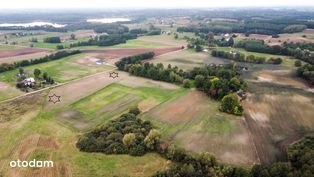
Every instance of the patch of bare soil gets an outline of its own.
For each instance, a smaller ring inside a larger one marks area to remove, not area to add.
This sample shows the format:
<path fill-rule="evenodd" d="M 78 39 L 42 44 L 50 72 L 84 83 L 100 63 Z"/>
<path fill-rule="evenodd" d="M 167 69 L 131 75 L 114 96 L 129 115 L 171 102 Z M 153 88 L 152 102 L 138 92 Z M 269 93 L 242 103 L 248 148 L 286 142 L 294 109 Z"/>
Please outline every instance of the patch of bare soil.
<path fill-rule="evenodd" d="M 56 103 L 49 102 L 49 98 L 47 95 L 46 100 L 47 101 L 45 107 L 47 109 L 59 108 L 72 103 L 89 95 L 116 81 L 120 80 L 121 79 L 123 74 L 119 72 L 119 77 L 115 79 L 110 78 L 109 76 L 109 72 L 105 72 L 97 74 L 79 80 L 73 81 L 67 84 L 60 86 L 54 88 L 50 90 L 49 95 L 51 95 L 55 94 L 62 97 L 60 97 L 60 102 Z"/>
<path fill-rule="evenodd" d="M 239 120 L 232 122 L 236 124 L 240 127 L 237 131 L 230 134 L 226 134 L 211 136 L 205 133 L 193 133 L 184 131 L 180 131 L 174 138 L 180 141 L 184 148 L 190 151 L 199 153 L 202 152 L 209 152 L 215 155 L 216 158 L 224 163 L 230 164 L 245 165 L 251 165 L 259 162 L 259 160 L 255 150 L 255 147 L 249 132 L 245 124 L 245 120 Z"/>
<path fill-rule="evenodd" d="M 48 155 L 49 155 L 48 159 L 44 159 L 47 160 L 52 160 L 52 156 L 54 151 L 58 149 L 59 149 L 59 145 L 57 143 L 54 139 L 50 137 L 37 134 L 32 134 L 34 135 L 30 135 L 23 140 L 19 145 L 15 151 L 14 155 L 13 156 L 22 161 L 27 160 L 29 155 L 38 149 L 47 150 Z M 53 167 L 45 168 L 10 168 L 8 172 L 8 176 L 13 177 L 43 177 L 41 176 L 50 177 L 67 177 L 72 176 L 70 168 L 68 164 L 67 163 L 60 160 L 53 160 Z"/>
<path fill-rule="evenodd" d="M 314 42 L 314 39 L 309 38 L 301 36 L 302 35 L 296 35 L 294 36 L 280 36 L 279 38 L 275 38 L 267 39 L 265 42 L 266 44 L 271 46 L 276 45 L 280 45 L 285 42 L 291 42 L 295 43 L 300 42 Z"/>
<path fill-rule="evenodd" d="M 305 28 L 304 33 L 309 34 L 314 34 L 314 29 L 306 29 Z"/>
<path fill-rule="evenodd" d="M 70 125 L 78 129 L 83 129 L 87 128 L 90 124 L 88 122 L 84 117 L 84 115 L 80 112 L 73 110 L 68 110 L 63 112 L 62 112 L 57 115 L 56 118 L 62 122 Z"/>
<path fill-rule="evenodd" d="M 47 55 L 51 53 L 47 51 L 43 51 L 45 52 L 40 52 L 28 54 L 23 55 L 15 56 L 0 58 L 0 64 L 3 63 L 10 63 L 18 61 L 27 60 L 35 59 L 46 56 Z"/>
<path fill-rule="evenodd" d="M 245 112 L 245 118 L 257 149 L 258 155 L 262 163 L 270 163 L 279 160 L 284 160 L 285 156 L 283 147 L 286 147 L 291 141 L 297 139 L 292 137 L 300 137 L 305 133 L 314 129 L 314 121 L 313 116 L 314 104 L 314 97 L 306 96 L 296 93 L 283 92 L 276 94 L 250 94 L 245 101 L 242 102 Z"/>
<path fill-rule="evenodd" d="M 15 119 L 20 116 L 24 115 L 29 112 L 34 112 L 32 111 L 37 110 L 39 105 L 41 104 L 45 97 L 45 93 L 38 93 L 30 95 L 29 95 L 10 101 L 1 103 L 0 106 L 0 123 L 2 123 Z"/>
<path fill-rule="evenodd" d="M 17 56 L 32 54 L 41 52 L 45 52 L 47 51 L 46 49 L 30 48 L 20 48 L 22 49 L 10 50 L 5 50 L 0 52 L 0 58 L 14 57 Z"/>
<path fill-rule="evenodd" d="M 264 71 L 256 73 L 257 78 L 259 81 L 266 82 L 270 82 L 282 85 L 286 85 L 291 86 L 298 88 L 308 88 L 308 86 L 303 82 L 291 76 L 292 75 L 291 70 L 277 70 L 275 71 Z"/>
<path fill-rule="evenodd" d="M 37 134 L 35 134 L 27 137 L 21 142 L 16 152 L 17 157 L 21 160 L 25 160 L 30 153 L 35 149 L 37 148 L 50 149 L 56 149 L 59 147 L 56 142 L 55 140 L 50 137 L 45 136 Z"/>
<path fill-rule="evenodd" d="M 8 85 L 6 83 L 2 82 L 0 82 L 0 91 L 3 90 L 7 89 L 8 87 Z"/>
<path fill-rule="evenodd" d="M 73 33 L 74 34 L 76 39 L 80 38 L 84 38 L 94 36 L 98 34 L 93 30 L 80 30 Z M 70 35 L 62 37 L 62 40 L 70 40 L 71 36 L 72 35 Z"/>
<path fill-rule="evenodd" d="M 93 66 L 97 65 L 96 62 L 102 60 L 102 59 L 94 57 L 83 57 L 85 58 L 81 58 L 77 60 L 75 60 L 76 63 L 84 65 Z"/>
<path fill-rule="evenodd" d="M 270 39 L 273 37 L 271 35 L 267 35 L 257 34 L 250 34 L 249 38 L 258 39 L 263 40 Z"/>
<path fill-rule="evenodd" d="M 193 91 L 175 100 L 163 105 L 162 107 L 155 109 L 150 113 L 151 117 L 158 119 L 162 121 L 171 123 L 175 124 L 178 123 L 187 122 L 192 119 L 193 119 L 195 115 L 203 109 L 206 109 L 208 102 L 207 97 L 202 92 L 198 91 Z"/>
<path fill-rule="evenodd" d="M 191 20 L 187 18 L 179 18 L 175 20 L 175 23 L 178 25 L 187 25 L 191 24 Z"/>

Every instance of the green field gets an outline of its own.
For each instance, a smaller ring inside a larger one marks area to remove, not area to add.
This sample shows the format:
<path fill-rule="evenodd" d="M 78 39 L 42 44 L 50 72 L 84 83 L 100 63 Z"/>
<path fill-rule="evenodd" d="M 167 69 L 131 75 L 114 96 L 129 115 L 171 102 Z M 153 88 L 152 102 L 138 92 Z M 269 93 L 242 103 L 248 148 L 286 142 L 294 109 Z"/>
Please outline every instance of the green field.
<path fill-rule="evenodd" d="M 71 105 L 71 108 L 84 114 L 85 119 L 87 120 L 88 124 L 97 124 L 102 123 L 111 118 L 121 114 L 131 107 L 139 105 L 139 106 L 151 103 L 154 105 L 160 104 L 172 98 L 177 97 L 186 91 L 183 89 L 176 90 L 172 90 L 150 87 L 137 87 L 135 88 L 123 85 L 117 83 L 113 83 L 99 91 L 89 96 L 84 98 L 77 102 Z"/>
<path fill-rule="evenodd" d="M 251 55 L 257 56 L 258 57 L 262 57 L 266 58 L 266 60 L 270 59 L 271 58 L 282 58 L 283 60 L 282 64 L 280 64 L 286 66 L 290 67 L 294 66 L 295 59 L 292 58 L 288 56 L 276 55 L 269 54 L 265 53 L 251 52 L 246 51 L 245 49 L 239 48 L 223 47 L 217 47 L 218 50 L 227 51 L 236 50 L 246 55 L 246 56 Z"/>
<path fill-rule="evenodd" d="M 8 126 L 0 129 L 0 139 L 2 143 L 0 149 L 0 165 L 3 166 L 2 171 L 6 174 L 10 172 L 10 168 L 6 164 L 12 158 L 17 158 L 21 156 L 19 149 L 26 150 L 25 158 L 30 159 L 34 158 L 39 159 L 43 159 L 47 157 L 57 163 L 64 173 L 72 172 L 74 176 L 82 176 L 86 177 L 99 176 L 138 176 L 143 177 L 150 176 L 158 170 L 166 169 L 167 164 L 167 160 L 154 153 L 149 153 L 140 157 L 134 157 L 127 155 L 107 155 L 100 153 L 92 153 L 80 152 L 74 145 L 77 140 L 79 131 L 68 124 L 60 120 L 58 117 L 62 112 L 72 110 L 81 111 L 87 120 L 92 130 L 96 124 L 102 124 L 127 110 L 131 106 L 138 104 L 153 102 L 159 104 L 183 94 L 187 91 L 184 89 L 170 90 L 151 87 L 130 87 L 119 84 L 112 84 L 76 102 L 71 105 L 67 105 L 61 108 L 48 111 L 42 106 L 46 104 L 44 91 L 41 95 L 22 98 L 17 103 L 0 104 L 0 108 L 4 107 L 13 111 L 17 108 L 26 112 L 12 112 L 7 114 Z M 36 143 L 38 137 L 45 140 L 45 146 L 40 146 L 40 142 Z M 37 171 L 30 170 L 30 174 Z M 14 156 L 10 153 L 15 150 Z M 10 136 L 3 136 L 8 133 Z M 0 121 L 2 118 L 0 113 Z"/>
<path fill-rule="evenodd" d="M 169 47 L 169 45 L 161 43 L 155 42 L 149 42 L 138 39 L 132 39 L 134 40 L 129 40 L 125 43 L 111 46 L 84 46 L 74 48 L 76 49 L 93 49 L 110 48 L 150 48 L 165 47 Z"/>
<path fill-rule="evenodd" d="M 39 69 L 43 72 L 47 72 L 49 76 L 53 78 L 55 81 L 60 82 L 66 82 L 75 79 L 79 78 L 99 72 L 108 70 L 114 68 L 112 67 L 107 65 L 103 65 L 89 66 L 85 64 L 82 64 L 76 63 L 76 59 L 77 60 L 88 56 L 84 54 L 79 54 L 77 55 L 71 56 L 61 59 L 45 63 L 30 66 L 26 67 L 23 68 L 27 75 L 34 77 L 33 76 L 33 70 L 37 68 L 38 69 Z M 10 71 L 2 73 L 1 73 L 0 77 L 0 81 L 10 83 L 11 85 L 15 85 L 16 83 L 16 78 L 17 80 L 16 74 L 18 73 L 18 69 L 17 69 Z"/>
<path fill-rule="evenodd" d="M 40 102 L 38 102 L 39 107 L 35 107 L 19 116 L 20 117 L 7 122 L 9 126 L 5 126 L 0 129 L 1 151 L 0 156 L 1 174 L 9 175 L 11 169 L 8 165 L 10 160 L 20 158 L 31 159 L 35 158 L 40 159 L 47 157 L 60 167 L 63 172 L 57 171 L 59 169 L 57 168 L 48 169 L 58 174 L 61 173 L 66 175 L 71 174 L 77 176 L 91 177 L 96 176 L 110 176 L 114 175 L 121 176 L 150 176 L 158 170 L 164 169 L 166 165 L 166 160 L 160 157 L 159 155 L 151 153 L 140 157 L 132 157 L 128 155 L 107 155 L 99 153 L 88 153 L 80 152 L 74 145 L 77 139 L 77 131 L 70 129 L 65 125 L 55 119 L 51 113 L 40 109 Z M 27 169 L 29 174 L 40 172 L 41 169 Z M 17 106 L 21 109 L 27 106 L 26 104 L 21 104 L 21 101 Z M 20 152 L 20 149 L 26 150 L 27 154 Z M 6 106 L 7 109 L 14 109 L 18 107 L 10 107 Z M 33 104 L 29 100 L 27 104 Z M 43 141 L 43 139 L 45 144 L 40 145 Z"/>
<path fill-rule="evenodd" d="M 86 37 L 81 37 L 74 40 L 64 42 L 60 43 L 47 43 L 43 42 L 44 38 L 51 37 L 56 37 L 54 36 L 63 37 L 69 36 L 72 34 L 76 34 L 76 32 L 68 32 L 64 33 L 56 32 L 34 31 L 24 31 L 22 32 L 32 33 L 30 32 L 36 33 L 32 35 L 22 36 L 7 35 L 7 39 L 8 43 L 17 42 L 19 46 L 20 45 L 22 46 L 29 47 L 32 43 L 33 45 L 33 46 L 37 48 L 56 49 L 57 44 L 58 45 L 62 45 L 65 47 L 69 47 L 71 43 L 74 43 L 82 41 L 86 41 L 90 38 Z M 33 38 L 35 38 L 39 41 L 37 42 L 31 42 L 29 41 Z M 1 37 L 0 35 L 0 40 L 5 40 L 4 37 L 4 35 L 2 35 Z M 0 49 L 1 51 L 1 46 Z"/>

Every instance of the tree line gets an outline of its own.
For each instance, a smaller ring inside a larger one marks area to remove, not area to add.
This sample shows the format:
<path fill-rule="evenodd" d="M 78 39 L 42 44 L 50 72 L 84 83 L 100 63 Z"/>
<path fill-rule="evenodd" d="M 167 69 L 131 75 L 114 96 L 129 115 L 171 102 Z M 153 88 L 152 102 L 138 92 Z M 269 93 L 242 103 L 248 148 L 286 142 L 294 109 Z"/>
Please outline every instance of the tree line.
<path fill-rule="evenodd" d="M 110 46 L 119 44 L 124 43 L 126 43 L 126 41 L 132 39 L 136 39 L 137 35 L 129 33 L 125 33 L 121 34 L 117 34 L 103 35 L 97 36 L 88 40 L 89 41 L 82 41 L 75 43 L 71 43 L 70 45 L 71 49 L 72 47 L 85 46 Z"/>
<path fill-rule="evenodd" d="M 284 23 L 279 24 L 277 23 L 264 21 L 250 20 L 246 20 L 246 21 L 238 23 L 232 22 L 214 22 L 212 21 L 207 24 L 202 24 L 185 26 L 177 28 L 177 32 L 184 32 L 203 33 L 208 34 L 206 33 L 212 32 L 216 34 L 227 33 L 234 33 L 255 34 L 276 35 L 282 33 L 293 33 L 300 32 L 307 28 L 307 26 L 303 24 L 297 24 L 294 22 L 283 24 Z"/>
<path fill-rule="evenodd" d="M 238 51 L 228 51 L 216 50 L 212 50 L 211 55 L 217 57 L 224 58 L 240 62 L 254 63 L 257 64 L 266 64 L 264 63 L 271 64 L 280 64 L 282 63 L 282 59 L 280 57 L 276 58 L 269 58 L 267 61 L 265 57 L 260 57 L 252 55 L 250 55 L 246 56 L 246 55 Z"/>
<path fill-rule="evenodd" d="M 12 63 L 2 63 L 0 66 L 0 73 L 16 69 L 20 67 L 23 67 L 38 64 L 47 62 L 60 59 L 71 55 L 79 54 L 81 52 L 78 50 L 71 50 L 67 51 L 66 50 L 62 51 L 59 51 L 53 54 L 47 55 L 43 57 L 37 59 L 25 60 L 19 61 Z"/>
<path fill-rule="evenodd" d="M 212 98 L 219 100 L 223 100 L 220 110 L 226 112 L 237 115 L 242 115 L 243 109 L 240 105 L 238 97 L 231 95 L 240 89 L 245 90 L 246 88 L 246 84 L 240 77 L 241 71 L 236 67 L 232 64 L 228 64 L 223 66 L 219 66 L 213 65 L 200 68 L 195 68 L 190 71 L 184 71 L 175 66 L 173 67 L 169 64 L 166 68 L 162 63 L 156 64 L 146 62 L 142 63 L 141 61 L 152 58 L 155 55 L 151 52 L 134 56 L 126 57 L 117 62 L 116 65 L 119 69 L 128 72 L 133 75 L 148 78 L 155 80 L 163 81 L 173 83 L 180 85 L 183 84 L 184 87 L 189 87 L 192 85 L 189 83 L 194 83 L 195 87 L 204 92 Z M 223 99 L 225 96 L 229 96 L 225 100 Z"/>
<path fill-rule="evenodd" d="M 286 44 L 287 45 L 279 46 L 280 45 L 270 46 L 266 45 L 263 40 L 246 39 L 246 40 L 239 41 L 239 42 L 234 45 L 234 47 L 243 48 L 248 51 L 253 52 L 265 53 L 277 55 L 282 55 L 291 56 L 304 61 L 311 64 L 314 64 L 314 54 L 307 50 L 304 50 L 298 47 L 296 48 Z"/>

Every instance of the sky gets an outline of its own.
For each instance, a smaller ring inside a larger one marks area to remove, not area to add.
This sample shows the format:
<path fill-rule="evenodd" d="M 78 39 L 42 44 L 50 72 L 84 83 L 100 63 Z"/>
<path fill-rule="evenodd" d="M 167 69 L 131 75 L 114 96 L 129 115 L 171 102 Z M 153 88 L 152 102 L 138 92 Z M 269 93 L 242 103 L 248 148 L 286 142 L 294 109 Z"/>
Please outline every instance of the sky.
<path fill-rule="evenodd" d="M 30 9 L 37 8 L 35 9 L 43 8 L 47 9 L 52 8 L 52 9 L 59 8 L 57 9 L 68 8 L 184 8 L 207 7 L 274 7 L 283 6 L 287 7 L 306 6 L 314 6 L 314 0 L 255 0 L 152 0 L 89 0 L 4 0 L 1 3 L 0 8 L 5 9 L 25 8 L 27 9 L 32 8 Z"/>

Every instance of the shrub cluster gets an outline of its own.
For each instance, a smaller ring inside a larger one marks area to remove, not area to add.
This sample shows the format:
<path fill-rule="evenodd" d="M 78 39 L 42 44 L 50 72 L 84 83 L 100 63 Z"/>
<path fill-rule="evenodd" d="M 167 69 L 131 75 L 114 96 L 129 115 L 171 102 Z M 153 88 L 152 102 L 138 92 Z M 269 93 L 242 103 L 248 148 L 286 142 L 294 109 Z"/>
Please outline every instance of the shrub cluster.
<path fill-rule="evenodd" d="M 159 146 L 160 136 L 161 136 L 158 130 L 154 129 L 150 121 L 143 121 L 136 117 L 140 112 L 138 108 L 133 108 L 127 113 L 122 115 L 117 119 L 111 120 L 106 124 L 90 132 L 83 135 L 78 141 L 76 145 L 81 151 L 92 152 L 102 152 L 108 154 L 129 154 L 135 156 L 139 156 L 144 154 L 149 151 L 157 150 Z"/>
<path fill-rule="evenodd" d="M 61 43 L 61 41 L 60 37 L 47 37 L 46 39 L 45 37 L 43 41 L 47 43 Z"/>
<path fill-rule="evenodd" d="M 308 64 L 306 64 L 302 66 L 297 69 L 297 76 L 306 79 L 304 80 L 310 81 L 308 82 L 312 85 L 314 85 L 314 65 Z"/>

